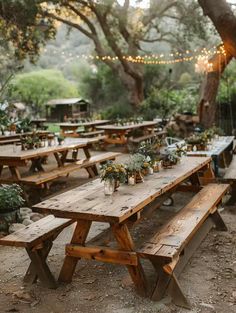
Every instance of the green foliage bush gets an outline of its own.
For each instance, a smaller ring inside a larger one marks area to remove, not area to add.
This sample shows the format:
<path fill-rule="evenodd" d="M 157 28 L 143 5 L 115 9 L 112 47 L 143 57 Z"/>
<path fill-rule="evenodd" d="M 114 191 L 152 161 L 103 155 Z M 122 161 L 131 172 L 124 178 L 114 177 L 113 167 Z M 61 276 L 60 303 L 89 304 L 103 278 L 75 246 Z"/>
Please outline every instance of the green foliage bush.
<path fill-rule="evenodd" d="M 2 184 L 4 185 L 0 185 L 0 213 L 1 211 L 1 210 L 5 210 L 12 211 L 20 208 L 24 203 L 25 202 L 23 198 L 22 197 L 22 190 L 20 186 L 16 184 L 8 185 Z"/>
<path fill-rule="evenodd" d="M 174 114 L 178 112 L 182 112 L 186 111 L 196 113 L 196 109 L 198 97 L 198 95 L 195 87 L 186 87 L 183 89 L 177 89 L 173 90 L 152 88 L 152 89 L 149 95 L 143 102 L 140 109 L 141 114 L 144 116 L 144 119 L 152 119 L 157 116 L 161 118 L 167 118 Z"/>
<path fill-rule="evenodd" d="M 9 92 L 9 96 L 11 100 L 15 100 L 23 102 L 30 106 L 34 114 L 40 114 L 44 112 L 44 106 L 48 100 L 56 98 L 61 98 L 78 97 L 78 92 L 76 86 L 72 83 L 64 78 L 63 74 L 59 71 L 55 70 L 40 70 L 38 71 L 33 71 L 29 73 L 20 74 L 15 77 L 10 86 Z"/>

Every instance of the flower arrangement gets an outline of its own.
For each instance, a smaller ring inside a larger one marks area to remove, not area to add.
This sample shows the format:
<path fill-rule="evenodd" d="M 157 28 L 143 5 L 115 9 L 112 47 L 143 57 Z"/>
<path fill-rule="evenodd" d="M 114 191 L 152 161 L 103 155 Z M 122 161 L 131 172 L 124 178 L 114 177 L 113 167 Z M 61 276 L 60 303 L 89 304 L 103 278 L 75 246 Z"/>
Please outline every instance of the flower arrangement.
<path fill-rule="evenodd" d="M 187 151 L 186 152 L 187 148 L 185 144 L 181 144 L 180 146 L 180 144 L 176 144 L 176 148 L 175 153 L 178 157 L 182 157 L 182 156 L 186 155 Z"/>
<path fill-rule="evenodd" d="M 21 139 L 21 146 L 22 150 L 26 150 L 35 149 L 39 148 L 41 145 L 41 141 L 40 139 L 35 132 L 31 135 L 27 136 L 22 136 Z"/>
<path fill-rule="evenodd" d="M 145 157 L 149 156 L 150 157 L 152 162 L 156 161 L 159 158 L 160 154 L 161 141 L 158 139 L 154 140 L 156 141 L 150 142 L 145 142 L 141 143 L 139 147 L 138 148 L 137 153 L 144 155 Z"/>
<path fill-rule="evenodd" d="M 162 164 L 163 168 L 171 168 L 172 166 L 177 164 L 180 159 L 180 158 L 176 153 L 176 151 L 166 151 L 166 153 L 162 155 L 161 160 L 162 158 Z"/>
<path fill-rule="evenodd" d="M 100 176 L 102 181 L 109 180 L 113 180 L 121 182 L 119 183 L 124 183 L 126 180 L 126 171 L 124 165 L 122 164 L 113 163 L 112 161 L 108 161 L 107 163 L 101 166 L 101 172 Z"/>

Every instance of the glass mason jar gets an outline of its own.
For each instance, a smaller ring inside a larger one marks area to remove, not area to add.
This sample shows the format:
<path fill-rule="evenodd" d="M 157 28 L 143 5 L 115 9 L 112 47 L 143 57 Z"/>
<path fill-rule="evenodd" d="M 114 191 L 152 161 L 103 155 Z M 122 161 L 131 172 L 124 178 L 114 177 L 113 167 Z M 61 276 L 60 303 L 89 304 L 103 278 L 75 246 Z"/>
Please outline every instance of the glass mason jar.
<path fill-rule="evenodd" d="M 114 193 L 115 185 L 115 181 L 113 180 L 108 179 L 104 181 L 104 194 L 109 196 L 113 194 Z"/>
<path fill-rule="evenodd" d="M 136 184 L 135 175 L 128 175 L 128 185 L 131 185 L 132 186 Z"/>

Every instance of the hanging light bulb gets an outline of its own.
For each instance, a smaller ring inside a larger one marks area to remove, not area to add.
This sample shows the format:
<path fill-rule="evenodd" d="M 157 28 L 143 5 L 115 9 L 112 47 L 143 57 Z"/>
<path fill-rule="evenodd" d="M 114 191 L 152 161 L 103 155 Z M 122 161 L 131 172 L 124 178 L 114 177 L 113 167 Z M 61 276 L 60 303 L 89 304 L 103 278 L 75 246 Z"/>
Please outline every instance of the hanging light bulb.
<path fill-rule="evenodd" d="M 195 72 L 202 74 L 208 73 L 213 71 L 213 64 L 209 62 L 207 56 L 199 56 L 197 59 L 197 63 L 195 65 Z"/>

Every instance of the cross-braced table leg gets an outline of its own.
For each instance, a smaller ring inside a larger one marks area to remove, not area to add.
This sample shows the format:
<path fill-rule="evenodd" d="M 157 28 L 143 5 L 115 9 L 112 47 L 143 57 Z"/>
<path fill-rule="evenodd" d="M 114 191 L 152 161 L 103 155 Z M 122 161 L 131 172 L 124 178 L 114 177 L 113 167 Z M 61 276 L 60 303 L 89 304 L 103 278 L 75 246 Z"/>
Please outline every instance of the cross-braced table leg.
<path fill-rule="evenodd" d="M 135 251 L 134 244 L 128 229 L 127 225 L 123 224 L 114 224 L 116 225 L 111 225 L 112 231 L 116 240 L 118 243 L 121 249 L 125 251 Z M 143 296 L 146 296 L 147 292 L 147 285 L 145 275 L 141 264 L 139 260 L 138 259 L 138 264 L 137 266 L 127 265 L 127 268 L 134 283 L 139 294 Z"/>
<path fill-rule="evenodd" d="M 173 300 L 175 304 L 184 307 L 188 308 L 190 307 L 189 303 L 182 290 L 174 273 L 169 274 L 164 271 L 163 266 L 166 264 L 154 258 L 150 257 L 150 260 L 156 270 L 157 274 L 157 279 L 156 284 L 152 293 L 151 298 L 152 300 L 157 301 L 161 300 L 164 296 L 166 292 L 167 289 Z"/>
<path fill-rule="evenodd" d="M 83 220 L 78 220 L 77 223 L 71 242 L 72 244 L 76 244 L 83 245 L 85 242 L 90 229 L 91 224 L 92 222 L 91 221 Z M 78 258 L 66 255 L 62 268 L 60 272 L 59 278 L 58 280 L 62 282 L 71 282 L 78 260 Z"/>
<path fill-rule="evenodd" d="M 30 282 L 28 281 L 34 282 L 39 278 L 42 283 L 48 287 L 54 289 L 58 286 L 57 285 L 53 275 L 50 270 L 46 262 L 46 259 L 49 252 L 52 246 L 52 241 L 44 244 L 42 248 L 38 249 L 34 249 L 26 248 L 26 250 L 31 260 L 31 263 L 28 269 L 24 280 L 28 282 Z"/>

